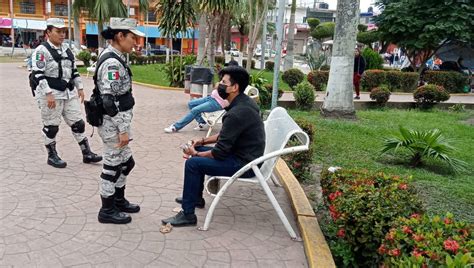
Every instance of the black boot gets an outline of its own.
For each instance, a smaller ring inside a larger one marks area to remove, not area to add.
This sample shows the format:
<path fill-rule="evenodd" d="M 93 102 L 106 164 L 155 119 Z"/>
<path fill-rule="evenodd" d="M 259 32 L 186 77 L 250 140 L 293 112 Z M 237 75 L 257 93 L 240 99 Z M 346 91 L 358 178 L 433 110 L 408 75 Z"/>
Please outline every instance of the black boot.
<path fill-rule="evenodd" d="M 58 155 L 56 149 L 56 142 L 53 142 L 45 146 L 46 147 L 48 152 L 48 157 L 47 164 L 57 168 L 65 168 L 67 165 L 67 163 L 62 160 Z"/>
<path fill-rule="evenodd" d="M 193 226 L 197 224 L 197 218 L 195 214 L 186 214 L 185 215 L 183 211 L 180 211 L 179 213 L 172 217 L 165 219 L 162 220 L 162 224 L 166 224 L 170 223 L 172 226 L 176 227 L 189 226 Z"/>
<path fill-rule="evenodd" d="M 101 196 L 102 203 L 102 207 L 99 212 L 98 217 L 98 221 L 101 223 L 106 223 L 123 224 L 130 223 L 131 221 L 131 217 L 127 214 L 118 210 L 115 206 L 115 197 L 113 196 L 107 197 L 103 197 Z"/>
<path fill-rule="evenodd" d="M 125 186 L 121 188 L 115 188 L 115 205 L 120 211 L 130 213 L 135 213 L 140 211 L 140 207 L 139 205 L 130 203 L 125 197 Z"/>
<path fill-rule="evenodd" d="M 100 156 L 94 153 L 90 150 L 90 147 L 87 138 L 86 138 L 80 142 L 79 143 L 83 156 L 83 162 L 86 163 L 92 163 L 99 162 L 102 160 L 102 156 Z"/>

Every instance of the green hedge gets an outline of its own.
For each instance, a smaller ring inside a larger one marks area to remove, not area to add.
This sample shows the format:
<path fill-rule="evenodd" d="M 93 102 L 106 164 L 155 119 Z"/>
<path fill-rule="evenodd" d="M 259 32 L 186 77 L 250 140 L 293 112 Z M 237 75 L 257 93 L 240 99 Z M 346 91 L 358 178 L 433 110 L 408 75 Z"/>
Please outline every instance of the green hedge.
<path fill-rule="evenodd" d="M 418 73 L 410 72 L 391 71 L 387 71 L 385 74 L 385 84 L 387 85 L 391 92 L 412 92 L 417 89 L 418 79 L 419 78 Z"/>
<path fill-rule="evenodd" d="M 312 84 L 316 91 L 321 91 L 327 85 L 329 76 L 329 71 L 310 71 L 312 72 L 308 73 L 307 78 L 308 82 Z"/>
<path fill-rule="evenodd" d="M 449 71 L 427 71 L 423 77 L 425 82 L 429 84 L 433 84 L 443 86 L 448 92 L 453 93 L 458 93 L 463 92 L 463 90 L 468 84 L 468 76 L 457 72 Z"/>
<path fill-rule="evenodd" d="M 361 80 L 361 82 L 362 90 L 371 92 L 371 88 L 372 89 L 386 83 L 386 72 L 382 70 L 366 70 Z"/>

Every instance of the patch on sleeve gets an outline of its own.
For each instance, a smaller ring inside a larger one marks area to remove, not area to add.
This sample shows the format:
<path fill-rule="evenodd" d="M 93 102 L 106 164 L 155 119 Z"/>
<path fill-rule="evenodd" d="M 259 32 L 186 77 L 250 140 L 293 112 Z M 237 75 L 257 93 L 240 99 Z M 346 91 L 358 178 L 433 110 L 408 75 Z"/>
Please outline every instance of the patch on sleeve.
<path fill-rule="evenodd" d="M 119 80 L 120 76 L 119 77 L 119 72 L 117 71 L 109 71 L 108 74 L 108 80 Z"/>
<path fill-rule="evenodd" d="M 44 54 L 40 53 L 37 53 L 36 56 L 36 61 L 45 61 L 45 59 Z"/>
<path fill-rule="evenodd" d="M 112 82 L 110 85 L 111 89 L 114 91 L 118 91 L 120 90 L 120 86 L 118 82 Z"/>
<path fill-rule="evenodd" d="M 108 70 L 119 70 L 119 67 L 118 66 L 110 65 L 112 66 L 108 66 Z"/>
<path fill-rule="evenodd" d="M 43 61 L 37 61 L 36 64 L 37 68 L 41 69 L 45 67 L 45 62 Z"/>

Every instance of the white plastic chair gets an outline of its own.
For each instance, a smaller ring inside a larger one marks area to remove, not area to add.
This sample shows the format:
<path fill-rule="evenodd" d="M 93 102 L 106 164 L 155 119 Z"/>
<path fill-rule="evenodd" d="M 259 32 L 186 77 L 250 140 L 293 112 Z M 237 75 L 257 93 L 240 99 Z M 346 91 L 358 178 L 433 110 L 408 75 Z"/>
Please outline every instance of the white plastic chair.
<path fill-rule="evenodd" d="M 89 73 L 90 73 L 94 74 L 96 69 L 96 65 L 97 61 L 95 62 L 90 66 L 86 68 L 87 72 L 86 77 L 89 77 Z"/>
<path fill-rule="evenodd" d="M 210 206 L 205 219 L 204 226 L 199 230 L 208 230 L 215 209 L 219 201 L 226 191 L 236 180 L 244 182 L 256 183 L 260 184 L 289 234 L 292 239 L 297 240 L 299 239 L 294 231 L 271 190 L 267 182 L 271 177 L 273 181 L 272 173 L 277 161 L 279 157 L 286 154 L 308 150 L 310 141 L 308 136 L 296 123 L 288 114 L 284 108 L 278 107 L 273 109 L 264 124 L 266 137 L 266 143 L 264 155 L 244 166 L 231 177 L 217 176 L 211 177 L 205 181 L 205 188 L 207 192 L 215 197 Z M 216 195 L 210 193 L 209 188 L 209 183 L 214 180 L 226 180 L 226 182 L 221 188 Z M 294 136 L 300 141 L 301 145 L 286 147 L 289 140 Z M 241 175 L 251 169 L 252 169 L 256 177 L 248 178 L 240 178 Z M 261 167 L 257 166 L 262 163 Z"/>
<path fill-rule="evenodd" d="M 215 126 L 222 123 L 222 117 L 227 112 L 223 109 L 218 111 L 207 113 L 202 113 L 202 117 L 206 123 L 209 127 L 208 131 L 206 135 L 206 138 L 210 136 Z M 259 97 L 259 93 L 258 89 L 252 86 L 247 86 L 247 87 L 244 92 L 247 95 L 251 98 L 255 100 Z"/>

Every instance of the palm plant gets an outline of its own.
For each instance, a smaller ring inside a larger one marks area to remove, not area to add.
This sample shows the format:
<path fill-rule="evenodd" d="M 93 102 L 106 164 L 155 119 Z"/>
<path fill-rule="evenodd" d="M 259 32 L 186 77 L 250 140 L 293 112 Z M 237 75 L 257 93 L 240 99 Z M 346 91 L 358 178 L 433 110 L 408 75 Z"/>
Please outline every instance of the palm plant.
<path fill-rule="evenodd" d="M 382 155 L 383 154 L 389 151 L 397 152 L 400 148 L 404 148 L 411 152 L 412 156 L 410 162 L 411 166 L 416 167 L 421 165 L 424 158 L 443 161 L 456 173 L 465 171 L 468 165 L 463 161 L 452 157 L 449 155 L 457 150 L 449 144 L 452 141 L 444 136 L 439 129 L 435 129 L 424 131 L 411 130 L 400 126 L 399 129 L 401 136 L 384 138 L 384 142 L 381 151 Z"/>
<path fill-rule="evenodd" d="M 72 6 L 74 15 L 74 17 L 79 17 L 83 10 L 88 13 L 88 18 L 92 20 L 96 20 L 98 24 L 98 29 L 99 47 L 103 47 L 104 41 L 100 34 L 102 32 L 104 23 L 108 23 L 109 19 L 112 17 L 128 17 L 127 7 L 123 3 L 122 1 L 112 0 L 75 0 Z M 139 4 L 139 12 L 148 11 L 148 0 L 138 0 Z"/>

